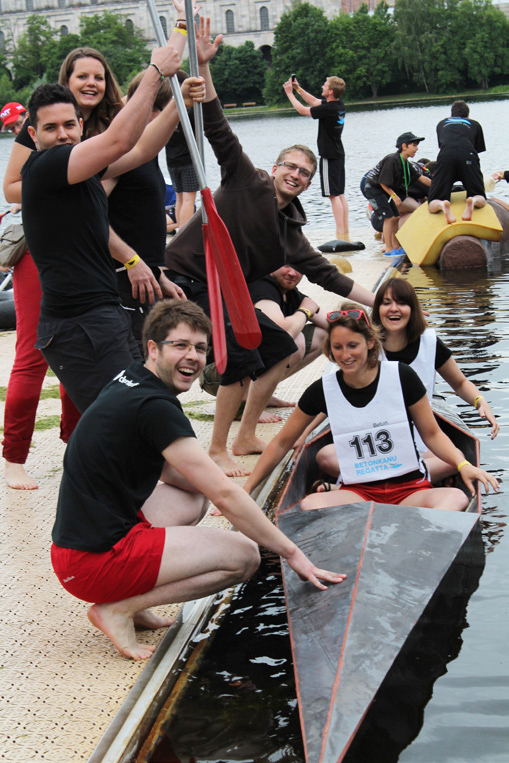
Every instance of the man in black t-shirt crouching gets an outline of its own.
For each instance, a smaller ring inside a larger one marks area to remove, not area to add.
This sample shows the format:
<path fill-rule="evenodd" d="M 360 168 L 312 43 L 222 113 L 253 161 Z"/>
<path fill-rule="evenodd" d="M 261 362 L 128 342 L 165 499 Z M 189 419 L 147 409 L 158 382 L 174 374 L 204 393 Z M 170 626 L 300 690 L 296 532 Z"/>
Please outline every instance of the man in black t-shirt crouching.
<path fill-rule="evenodd" d="M 158 303 L 148 315 L 144 328 L 145 363 L 135 363 L 117 375 L 82 416 L 66 450 L 51 552 L 53 568 L 65 590 L 78 598 L 94 603 L 88 613 L 91 623 L 106 634 L 122 655 L 138 660 L 148 658 L 155 647 L 136 642 L 135 625 L 153 629 L 170 626 L 173 619 L 153 613 L 150 607 L 201 598 L 248 579 L 259 565 L 258 542 L 283 557 L 297 574 L 323 591 L 326 587 L 317 578 L 339 583 L 345 577 L 315 568 L 299 548 L 277 529 L 241 487 L 232 482 L 201 448 L 176 396 L 190 388 L 204 367 L 212 325 L 199 306 L 189 301 L 170 300 Z M 195 527 L 206 512 L 209 498 L 240 532 L 235 533 L 211 527 Z"/>

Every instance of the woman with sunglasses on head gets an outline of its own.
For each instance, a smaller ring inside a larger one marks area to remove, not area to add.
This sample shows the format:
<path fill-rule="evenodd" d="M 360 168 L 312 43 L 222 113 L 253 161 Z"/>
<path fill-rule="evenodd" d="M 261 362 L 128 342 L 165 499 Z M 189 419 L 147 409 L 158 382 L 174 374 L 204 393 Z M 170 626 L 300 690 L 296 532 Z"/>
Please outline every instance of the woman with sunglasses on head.
<path fill-rule="evenodd" d="M 325 472 L 337 476 L 339 461 L 341 469 L 337 490 L 309 495 L 300 502 L 303 510 L 369 500 L 386 503 L 460 511 L 467 507 L 467 496 L 458 488 L 433 488 L 427 477 L 413 438 L 414 425 L 430 449 L 459 471 L 470 492 L 475 495 L 474 481 L 479 478 L 488 492 L 490 484 L 497 491 L 499 483 L 493 476 L 470 464 L 439 427 L 432 412 L 424 386 L 414 371 L 403 363 L 380 361 L 381 347 L 377 329 L 371 326 L 364 310 L 354 303 L 346 303 L 343 309 L 328 314 L 328 335 L 324 345 L 324 353 L 340 367 L 336 374 L 327 374 L 307 388 L 286 424 L 263 453 L 243 489 L 251 492 L 288 452 L 305 429 L 318 414 L 329 415 L 334 443 L 321 449 L 317 455 L 317 461 Z"/>
<path fill-rule="evenodd" d="M 380 327 L 384 352 L 387 360 L 404 362 L 414 369 L 424 384 L 429 400 L 432 400 L 436 371 L 461 398 L 476 408 L 480 416 L 491 424 L 491 440 L 499 433 L 499 426 L 491 409 L 481 392 L 463 373 L 452 356 L 451 352 L 437 336 L 434 330 L 426 327 L 426 322 L 414 288 L 409 282 L 401 278 L 392 278 L 385 281 L 376 293 L 372 316 L 373 323 Z M 418 439 L 417 443 L 428 468 L 431 481 L 436 482 L 454 473 L 455 470 L 427 450 L 423 443 Z"/>

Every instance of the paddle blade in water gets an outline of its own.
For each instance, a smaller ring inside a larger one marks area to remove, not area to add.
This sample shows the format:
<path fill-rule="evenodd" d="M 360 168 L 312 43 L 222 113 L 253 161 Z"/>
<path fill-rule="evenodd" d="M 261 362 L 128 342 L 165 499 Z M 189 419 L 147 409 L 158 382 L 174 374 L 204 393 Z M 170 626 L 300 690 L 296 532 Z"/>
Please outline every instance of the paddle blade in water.
<path fill-rule="evenodd" d="M 212 322 L 212 338 L 215 364 L 217 369 L 220 374 L 224 373 L 227 362 L 227 353 L 221 293 L 219 278 L 209 243 L 208 230 L 208 224 L 202 225 L 205 254 L 207 279 L 211 320 Z"/>
<path fill-rule="evenodd" d="M 255 349 L 261 343 L 261 333 L 247 286 L 229 233 L 218 213 L 209 188 L 201 189 L 203 203 L 208 217 L 208 240 L 220 280 L 221 288 L 235 335 L 240 345 L 248 349 Z"/>

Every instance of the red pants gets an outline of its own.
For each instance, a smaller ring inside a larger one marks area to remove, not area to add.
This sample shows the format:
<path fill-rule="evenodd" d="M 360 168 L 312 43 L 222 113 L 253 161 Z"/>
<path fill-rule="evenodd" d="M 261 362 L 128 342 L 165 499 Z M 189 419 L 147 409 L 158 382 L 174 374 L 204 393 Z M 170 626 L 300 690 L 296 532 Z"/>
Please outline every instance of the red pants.
<path fill-rule="evenodd" d="M 15 358 L 8 385 L 5 405 L 4 422 L 3 456 L 7 461 L 24 464 L 27 458 L 33 433 L 37 408 L 42 387 L 48 366 L 41 352 L 34 348 L 41 301 L 41 289 L 37 270 L 32 258 L 28 252 L 14 268 L 13 281 L 17 336 L 16 341 Z M 62 410 L 60 436 L 64 443 L 68 441 L 80 417 L 80 414 L 60 384 Z"/>

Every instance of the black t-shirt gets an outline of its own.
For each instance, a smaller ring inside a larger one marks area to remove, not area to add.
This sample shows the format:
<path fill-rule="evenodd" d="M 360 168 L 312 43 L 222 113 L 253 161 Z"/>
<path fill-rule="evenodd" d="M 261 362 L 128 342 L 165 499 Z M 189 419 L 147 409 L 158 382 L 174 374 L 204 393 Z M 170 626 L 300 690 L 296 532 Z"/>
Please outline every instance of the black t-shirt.
<path fill-rule="evenodd" d="M 80 183 L 70 185 L 67 180 L 68 162 L 73 146 L 63 145 L 43 151 L 34 151 L 21 170 L 23 221 L 28 246 L 39 272 L 42 291 L 41 314 L 53 317 L 67 317 L 79 315 L 99 305 L 119 303 L 116 275 L 109 248 L 109 227 L 107 198 L 98 175 Z"/>
<path fill-rule="evenodd" d="M 313 119 L 318 119 L 319 121 L 317 144 L 319 155 L 324 158 L 331 159 L 340 158 L 344 156 L 344 148 L 342 142 L 342 135 L 345 119 L 345 107 L 342 100 L 337 100 L 329 101 L 323 100 L 321 104 L 310 108 L 310 114 Z"/>
<path fill-rule="evenodd" d="M 278 304 L 285 318 L 292 315 L 296 312 L 305 296 L 296 288 L 287 291 L 284 296 L 277 282 L 272 276 L 268 276 L 247 285 L 254 305 L 259 301 L 264 300 L 268 300 L 273 301 Z"/>
<path fill-rule="evenodd" d="M 161 474 L 164 461 L 162 452 L 177 439 L 196 436 L 176 397 L 161 380 L 139 363 L 132 365 L 104 388 L 97 399 L 82 416 L 68 444 L 64 459 L 64 469 L 57 506 L 57 514 L 52 535 L 54 543 L 58 546 L 99 553 L 109 550 L 139 522 L 138 511 L 153 491 Z"/>
<path fill-rule="evenodd" d="M 408 408 L 426 396 L 426 389 L 415 371 L 404 363 L 399 363 L 399 375 L 407 416 L 413 432 L 413 423 Z M 315 416 L 321 413 L 328 415 L 322 379 L 318 379 L 307 388 L 298 402 L 298 407 L 308 416 Z M 342 370 L 337 370 L 336 376 L 342 392 L 351 405 L 358 408 L 362 408 L 372 400 L 376 393 L 380 376 L 380 371 L 373 382 L 364 388 L 358 389 L 350 387 L 344 382 Z M 422 477 L 421 471 L 416 470 L 399 477 L 395 477 L 390 481 L 399 482 L 404 482 Z M 386 480 L 380 480 L 369 484 L 375 484 Z"/>
<path fill-rule="evenodd" d="M 396 152 L 386 156 L 371 170 L 366 175 L 369 182 L 375 186 L 382 184 L 386 185 L 391 188 L 399 195 L 406 195 L 407 189 L 405 181 L 405 175 L 403 167 L 403 161 L 400 152 Z M 405 159 L 406 175 L 408 186 L 417 181 L 421 174 L 409 161 Z"/>
<path fill-rule="evenodd" d="M 462 117 L 450 117 L 441 121 L 437 126 L 437 133 L 438 143 L 440 148 L 463 148 L 481 153 L 486 150 L 482 128 L 480 124 L 474 120 Z"/>
<path fill-rule="evenodd" d="M 29 134 L 28 129 L 30 122 L 29 118 L 27 118 L 24 123 L 20 131 L 16 137 L 14 142 L 18 143 L 32 150 L 36 150 L 35 144 Z"/>
<path fill-rule="evenodd" d="M 410 343 L 401 351 L 393 352 L 384 349 L 387 360 L 394 361 L 399 361 L 409 365 L 414 361 L 418 354 L 420 345 L 420 336 L 416 340 Z M 452 353 L 439 337 L 437 337 L 435 360 L 435 369 L 439 370 L 452 355 Z"/>
<path fill-rule="evenodd" d="M 374 168 L 365 174 L 371 185 L 379 185 L 382 183 L 388 186 L 400 196 L 406 196 L 406 191 L 405 174 L 403 168 L 403 162 L 400 152 L 397 151 L 393 154 L 387 154 Z M 406 174 L 406 179 L 409 185 L 416 182 L 422 174 L 407 160 L 405 160 Z"/>
<path fill-rule="evenodd" d="M 165 195 L 166 185 L 156 157 L 148 162 L 119 176 L 117 184 L 108 199 L 108 208 L 109 220 L 114 231 L 152 268 L 164 264 L 166 237 Z"/>
<path fill-rule="evenodd" d="M 192 164 L 192 161 L 183 129 L 180 121 L 165 147 L 166 159 L 168 170 Z M 188 115 L 194 132 L 194 116 L 193 109 L 189 109 Z"/>

